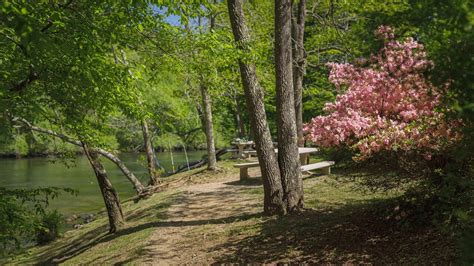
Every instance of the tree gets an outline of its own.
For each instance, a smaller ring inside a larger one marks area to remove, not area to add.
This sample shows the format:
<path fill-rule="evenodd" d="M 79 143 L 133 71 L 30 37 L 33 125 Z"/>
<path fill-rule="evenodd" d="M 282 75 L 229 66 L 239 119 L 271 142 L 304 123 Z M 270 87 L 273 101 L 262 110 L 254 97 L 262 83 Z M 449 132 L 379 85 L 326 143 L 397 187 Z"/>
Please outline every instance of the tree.
<path fill-rule="evenodd" d="M 298 147 L 298 139 L 295 118 L 295 106 L 294 101 L 295 97 L 293 85 L 291 38 L 291 0 L 275 0 L 275 57 L 276 79 L 277 103 L 277 117 L 278 121 L 277 125 L 278 139 L 278 157 L 280 173 L 284 192 L 284 199 L 287 205 L 287 211 L 292 212 L 300 210 L 303 206 L 303 192 Z"/>
<path fill-rule="evenodd" d="M 212 171 L 216 170 L 217 165 L 216 160 L 216 154 L 214 137 L 214 133 L 212 115 L 212 107 L 211 98 L 207 88 L 204 84 L 201 84 L 200 87 L 202 101 L 203 111 L 203 124 L 206 137 L 207 156 L 208 158 L 207 169 Z"/>
<path fill-rule="evenodd" d="M 147 118 L 143 117 L 141 120 L 141 124 L 143 139 L 143 144 L 147 160 L 147 169 L 149 174 L 150 180 L 150 185 L 155 185 L 158 183 L 157 176 L 157 172 L 155 162 L 155 154 L 153 146 L 152 139 L 149 129 Z M 126 55 L 124 49 L 120 50 L 122 58 L 121 61 L 118 57 L 115 50 L 114 46 L 112 46 L 112 50 L 114 58 L 116 64 L 122 63 L 126 66 L 130 66 L 127 60 Z M 133 77 L 132 71 L 128 68 L 128 72 L 131 77 Z M 139 106 L 143 106 L 142 104 Z"/>
<path fill-rule="evenodd" d="M 0 54 L 8 55 L 0 66 L 0 71 L 3 77 L 0 83 L 0 107 L 3 115 L 10 117 L 24 117 L 33 123 L 41 119 L 47 121 L 56 128 L 72 136 L 78 141 L 88 146 L 91 154 L 91 163 L 101 184 L 101 188 L 107 209 L 119 214 L 120 202 L 110 183 L 103 168 L 95 159 L 95 154 L 100 147 L 107 146 L 103 140 L 110 129 L 105 122 L 111 115 L 122 110 L 135 108 L 138 101 L 129 76 L 126 67 L 115 64 L 110 48 L 120 40 L 126 42 L 130 36 L 135 36 L 135 22 L 152 15 L 147 3 L 136 2 L 134 8 L 110 1 L 95 3 L 69 1 L 65 3 L 47 2 L 41 4 L 29 2 L 9 2 L 1 4 L 1 30 Z M 121 222 L 120 215 L 109 215 L 112 233 L 117 230 L 117 225 Z M 138 181 L 135 187 L 139 191 L 141 185 Z M 133 24 L 130 18 L 134 18 Z"/>
<path fill-rule="evenodd" d="M 109 220 L 109 233 L 113 233 L 117 232 L 124 223 L 124 219 L 122 210 L 119 198 L 117 193 L 115 189 L 112 185 L 102 164 L 100 161 L 98 153 L 96 151 L 89 149 L 87 145 L 83 143 L 83 148 L 86 155 L 87 156 L 96 176 L 105 204 Z"/>
<path fill-rule="evenodd" d="M 206 138 L 207 156 L 208 158 L 207 169 L 213 171 L 217 169 L 216 154 L 214 134 L 214 129 L 212 111 L 212 104 L 211 97 L 203 77 L 201 75 L 201 83 L 199 86 L 201 94 L 202 103 L 203 109 L 203 123 L 204 121 L 203 127 L 205 132 Z M 215 25 L 215 15 L 211 13 L 209 20 L 209 30 L 212 35 Z"/>
<path fill-rule="evenodd" d="M 296 18 L 294 17 L 292 21 L 292 33 L 294 42 L 293 47 L 293 75 L 294 97 L 295 112 L 298 141 L 298 147 L 304 147 L 303 122 L 303 104 L 302 100 L 303 94 L 303 82 L 306 66 L 306 53 L 304 47 L 304 33 L 305 29 L 306 7 L 306 0 L 299 0 L 297 7 Z"/>
<path fill-rule="evenodd" d="M 235 118 L 237 126 L 238 136 L 239 138 L 243 138 L 246 137 L 246 131 L 244 122 L 240 105 L 237 93 L 236 94 L 235 90 L 231 93 L 233 94 L 232 97 L 235 103 Z"/>
<path fill-rule="evenodd" d="M 216 150 L 215 146 L 214 127 L 212 108 L 212 103 L 211 94 L 209 88 L 209 72 L 213 70 L 214 66 L 206 56 L 209 43 L 205 43 L 206 40 L 209 40 L 209 36 L 214 34 L 215 24 L 215 14 L 209 14 L 208 25 L 209 32 L 203 34 L 202 27 L 202 18 L 200 12 L 197 12 L 198 28 L 197 33 L 193 32 L 189 24 L 188 18 L 186 18 L 186 22 L 184 26 L 186 36 L 188 37 L 188 43 L 191 51 L 190 56 L 194 64 L 190 64 L 191 68 L 195 71 L 195 76 L 197 77 L 201 103 L 196 105 L 201 121 L 203 131 L 206 138 L 207 164 L 207 169 L 213 171 L 217 169 Z M 189 87 L 192 88 L 190 80 L 188 80 Z M 187 15 L 193 17 L 194 13 Z"/>
<path fill-rule="evenodd" d="M 228 9 L 231 25 L 238 51 L 241 55 L 238 60 L 241 77 L 244 89 L 248 112 L 250 115 L 251 127 L 253 130 L 257 153 L 258 158 L 262 175 L 264 191 L 264 213 L 269 215 L 274 214 L 282 214 L 286 213 L 286 207 L 283 198 L 283 191 L 277 159 L 273 147 L 270 131 L 267 122 L 263 97 L 264 93 L 258 81 L 256 71 L 255 65 L 246 58 L 242 58 L 242 55 L 250 52 L 250 36 L 245 21 L 242 0 L 228 0 Z"/>
<path fill-rule="evenodd" d="M 151 185 L 155 185 L 160 182 L 157 179 L 157 174 L 155 158 L 155 153 L 148 125 L 146 118 L 144 118 L 142 122 L 142 129 L 143 135 L 144 145 L 147 161 L 147 167 L 150 178 L 150 183 Z"/>

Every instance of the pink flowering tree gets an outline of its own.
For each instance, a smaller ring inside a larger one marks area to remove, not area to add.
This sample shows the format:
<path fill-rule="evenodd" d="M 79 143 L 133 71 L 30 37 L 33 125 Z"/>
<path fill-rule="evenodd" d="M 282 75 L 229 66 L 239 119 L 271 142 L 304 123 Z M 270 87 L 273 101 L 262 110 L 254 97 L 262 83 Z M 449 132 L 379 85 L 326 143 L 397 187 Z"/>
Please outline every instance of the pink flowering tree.
<path fill-rule="evenodd" d="M 384 46 L 376 55 L 372 55 L 368 66 L 361 67 L 350 64 L 329 63 L 331 69 L 329 79 L 340 92 L 334 103 L 327 103 L 324 110 L 327 114 L 313 118 L 306 126 L 307 135 L 310 140 L 323 147 L 332 147 L 345 146 L 357 152 L 355 159 L 361 160 L 369 158 L 382 151 L 411 152 L 422 155 L 428 160 L 433 156 L 458 140 L 461 134 L 455 129 L 459 127 L 459 121 L 447 122 L 439 100 L 445 88 L 437 88 L 424 77 L 423 73 L 432 66 L 432 62 L 427 59 L 426 54 L 422 45 L 410 38 L 402 42 L 396 40 L 393 30 L 389 27 L 380 26 L 375 34 L 384 41 Z"/>

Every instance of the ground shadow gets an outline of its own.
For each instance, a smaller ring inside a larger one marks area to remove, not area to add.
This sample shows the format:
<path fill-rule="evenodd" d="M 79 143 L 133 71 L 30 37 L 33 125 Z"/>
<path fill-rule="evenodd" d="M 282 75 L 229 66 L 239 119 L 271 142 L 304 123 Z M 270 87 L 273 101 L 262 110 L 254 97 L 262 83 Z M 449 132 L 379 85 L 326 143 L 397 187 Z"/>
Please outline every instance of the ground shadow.
<path fill-rule="evenodd" d="M 225 183 L 223 184 L 234 186 L 253 186 L 257 187 L 262 185 L 262 182 L 261 177 L 251 177 L 253 178 L 249 178 L 242 180 L 238 180 Z"/>
<path fill-rule="evenodd" d="M 417 264 L 435 263 L 448 264 L 453 262 L 455 258 L 453 241 L 447 241 L 445 236 L 434 228 L 424 227 L 404 227 L 397 223 L 385 220 L 380 213 L 381 209 L 384 205 L 379 200 L 353 204 L 332 210 L 309 210 L 299 215 L 291 217 L 275 217 L 266 219 L 260 227 L 259 233 L 246 237 L 230 237 L 229 241 L 217 247 L 213 247 L 209 250 L 221 249 L 233 251 L 215 259 L 217 263 L 260 263 L 279 262 L 302 263 L 367 263 L 386 264 L 390 263 Z"/>
<path fill-rule="evenodd" d="M 23 262 L 27 264 L 40 264 L 44 265 L 59 264 L 77 256 L 85 252 L 96 245 L 110 241 L 116 238 L 127 234 L 130 229 L 135 227 L 132 225 L 139 221 L 156 220 L 167 218 L 165 214 L 167 209 L 173 200 L 178 197 L 178 194 L 172 194 L 158 204 L 154 204 L 149 207 L 133 212 L 126 216 L 127 226 L 129 226 L 114 234 L 109 234 L 107 220 L 104 219 L 104 224 L 91 230 L 85 229 L 78 229 L 80 230 L 84 230 L 84 233 L 79 234 L 74 241 L 63 239 L 59 239 L 59 244 L 53 245 L 33 260 Z M 66 242 L 63 245 L 60 241 Z"/>
<path fill-rule="evenodd" d="M 107 234 L 107 226 L 105 225 L 93 230 L 87 231 L 82 234 L 74 241 L 68 241 L 68 244 L 58 245 L 37 257 L 33 263 L 48 264 L 56 264 L 64 262 L 77 256 L 85 252 L 95 246 L 106 243 L 125 236 L 134 234 L 150 228 L 177 228 L 195 226 L 219 224 L 227 224 L 249 219 L 255 218 L 261 215 L 252 211 L 257 203 L 239 204 L 235 202 L 241 202 L 245 197 L 240 195 L 238 192 L 245 189 L 245 187 L 224 186 L 218 190 L 211 189 L 207 191 L 184 192 L 171 195 L 158 204 L 154 204 L 130 213 L 127 217 L 127 226 L 114 234 Z M 139 250 L 136 255 L 127 258 L 127 262 L 138 258 L 145 259 L 151 254 L 145 254 L 145 250 Z M 105 261 L 113 261 L 118 258 L 104 258 Z M 239 215 L 228 215 L 230 209 L 232 213 Z M 173 211 L 169 212 L 171 204 L 173 207 Z M 175 250 L 178 254 L 181 251 Z"/>

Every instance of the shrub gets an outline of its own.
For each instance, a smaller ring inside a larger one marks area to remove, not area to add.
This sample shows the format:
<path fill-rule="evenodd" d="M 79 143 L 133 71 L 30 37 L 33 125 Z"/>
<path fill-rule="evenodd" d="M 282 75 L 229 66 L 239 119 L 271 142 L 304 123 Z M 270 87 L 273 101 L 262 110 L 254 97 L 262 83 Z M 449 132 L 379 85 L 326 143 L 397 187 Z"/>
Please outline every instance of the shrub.
<path fill-rule="evenodd" d="M 402 42 L 396 41 L 391 28 L 381 26 L 376 33 L 385 41 L 384 46 L 377 55 L 373 55 L 368 66 L 356 66 L 349 64 L 343 64 L 331 63 L 330 81 L 340 90 L 345 90 L 342 94 L 338 95 L 334 103 L 328 103 L 325 108 L 327 115 L 317 116 L 306 127 L 310 140 L 323 147 L 330 147 L 347 146 L 358 153 L 355 159 L 364 160 L 382 151 L 390 151 L 422 156 L 427 160 L 436 155 L 442 154 L 446 148 L 451 146 L 460 140 L 461 135 L 458 129 L 461 124 L 458 120 L 447 121 L 440 100 L 444 90 L 436 87 L 424 77 L 424 73 L 433 63 L 426 58 L 423 46 L 410 38 Z"/>
<path fill-rule="evenodd" d="M 464 146 L 471 150 L 473 145 L 466 145 L 469 133 L 461 133 L 468 123 L 455 118 L 451 110 L 444 105 L 445 95 L 449 95 L 449 82 L 442 86 L 434 86 L 424 74 L 434 65 L 427 58 L 423 45 L 410 38 L 398 42 L 391 27 L 380 26 L 376 33 L 384 42 L 383 48 L 368 60 L 361 60 L 357 65 L 332 63 L 329 79 L 340 92 L 334 103 L 328 103 L 325 108 L 326 114 L 313 118 L 306 128 L 310 140 L 323 147 L 339 149 L 351 149 L 355 154 L 354 159 L 367 169 L 377 170 L 378 174 L 368 175 L 366 180 L 368 184 L 385 189 L 402 187 L 401 183 L 409 183 L 411 187 L 404 197 L 402 207 L 415 220 L 446 225 L 457 225 L 466 224 L 472 217 L 472 157 L 455 152 Z"/>
<path fill-rule="evenodd" d="M 57 210 L 53 210 L 55 211 L 46 212 L 41 215 L 36 230 L 36 240 L 38 244 L 45 244 L 50 242 L 56 239 L 59 235 L 60 229 L 63 224 L 63 217 Z"/>
<path fill-rule="evenodd" d="M 22 244 L 36 240 L 40 243 L 58 235 L 59 229 L 62 219 L 60 214 L 55 211 L 49 213 L 46 209 L 49 204 L 50 199 L 58 197 L 61 191 L 73 194 L 78 192 L 70 189 L 50 188 L 22 189 L 8 189 L 0 187 L 0 255 L 5 255 L 16 251 L 22 248 Z"/>

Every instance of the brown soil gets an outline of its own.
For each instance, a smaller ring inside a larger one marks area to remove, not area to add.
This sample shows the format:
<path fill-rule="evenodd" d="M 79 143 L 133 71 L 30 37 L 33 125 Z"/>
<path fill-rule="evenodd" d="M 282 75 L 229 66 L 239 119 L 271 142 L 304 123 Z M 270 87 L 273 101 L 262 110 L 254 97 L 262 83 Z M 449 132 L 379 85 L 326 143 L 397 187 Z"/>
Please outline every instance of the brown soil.
<path fill-rule="evenodd" d="M 149 243 L 142 252 L 139 261 L 148 263 L 173 264 L 208 262 L 212 262 L 213 252 L 209 252 L 206 248 L 217 244 L 218 238 L 211 241 L 205 237 L 208 229 L 213 235 L 223 233 L 227 224 L 243 218 L 259 215 L 260 211 L 258 200 L 243 193 L 250 187 L 260 187 L 259 181 L 241 184 L 238 179 L 238 175 L 233 175 L 217 182 L 193 185 L 182 188 L 182 192 L 167 211 L 165 223 L 170 225 L 158 228 L 153 234 Z M 193 238 L 193 231 L 199 230 L 203 228 L 203 234 L 199 239 Z"/>
<path fill-rule="evenodd" d="M 167 218 L 161 226 L 155 230 L 149 242 L 140 253 L 134 263 L 169 264 L 252 263 L 274 263 L 279 262 L 302 263 L 408 263 L 452 263 L 455 258 L 453 242 L 434 228 L 404 228 L 384 220 L 371 204 L 349 205 L 343 207 L 309 210 L 298 217 L 261 217 L 261 196 L 249 194 L 248 189 L 262 186 L 256 178 L 244 183 L 240 182 L 236 173 L 218 182 L 188 186 L 183 188 L 183 192 L 167 211 Z M 317 177 L 306 181 L 305 186 L 314 186 L 324 181 L 325 177 Z M 250 176 L 258 176 L 258 169 L 250 172 Z"/>

